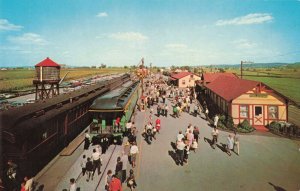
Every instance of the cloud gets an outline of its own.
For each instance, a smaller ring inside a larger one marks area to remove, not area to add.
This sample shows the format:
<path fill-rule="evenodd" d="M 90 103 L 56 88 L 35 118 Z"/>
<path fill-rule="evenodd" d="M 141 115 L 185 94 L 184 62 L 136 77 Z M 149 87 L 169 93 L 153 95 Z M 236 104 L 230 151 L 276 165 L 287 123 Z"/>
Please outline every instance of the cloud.
<path fill-rule="evenodd" d="M 224 20 L 218 20 L 216 23 L 217 26 L 234 25 L 244 25 L 257 24 L 261 24 L 270 21 L 274 20 L 273 19 L 272 15 L 268 13 L 253 13 L 245 16 L 233 18 L 234 19 Z"/>
<path fill-rule="evenodd" d="M 101 12 L 96 15 L 98 17 L 108 17 L 108 14 L 105 12 Z"/>
<path fill-rule="evenodd" d="M 23 35 L 19 36 L 12 36 L 8 37 L 8 40 L 16 44 L 27 45 L 46 45 L 48 42 L 41 37 L 40 35 L 33 33 L 24 33 Z"/>
<path fill-rule="evenodd" d="M 165 47 L 169 49 L 186 49 L 187 47 L 187 45 L 183 44 L 166 44 Z"/>
<path fill-rule="evenodd" d="M 108 35 L 108 37 L 114 39 L 124 41 L 144 41 L 148 39 L 148 37 L 140 33 L 134 32 L 122 32 L 124 33 L 118 32 L 120 33 L 115 33 Z"/>
<path fill-rule="evenodd" d="M 23 28 L 23 26 L 15 25 L 9 22 L 8 20 L 4 19 L 0 19 L 0 31 L 4 31 L 4 30 L 8 31 L 15 30 L 21 30 L 19 29 Z"/>
<path fill-rule="evenodd" d="M 237 48 L 244 49 L 248 49 L 253 48 L 257 46 L 257 44 L 246 39 L 240 39 L 232 42 L 234 43 L 232 44 L 235 44 Z"/>

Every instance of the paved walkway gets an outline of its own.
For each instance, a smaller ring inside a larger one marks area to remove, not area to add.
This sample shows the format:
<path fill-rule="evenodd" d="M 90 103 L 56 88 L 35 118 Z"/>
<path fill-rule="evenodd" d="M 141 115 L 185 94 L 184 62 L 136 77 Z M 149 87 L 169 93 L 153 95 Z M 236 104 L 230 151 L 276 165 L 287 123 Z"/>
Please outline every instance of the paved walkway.
<path fill-rule="evenodd" d="M 300 190 L 300 154 L 299 147 L 294 141 L 284 138 L 274 136 L 269 133 L 256 134 L 252 135 L 240 135 L 240 157 L 233 153 L 230 157 L 219 148 L 212 149 L 208 143 L 204 141 L 204 137 L 211 139 L 211 128 L 204 119 L 200 117 L 196 117 L 184 112 L 180 118 L 166 117 L 160 117 L 162 126 L 161 133 L 157 135 L 157 140 L 150 145 L 145 142 L 139 134 L 138 138 L 140 153 L 138 166 L 135 170 L 138 186 L 136 190 L 141 191 L 178 191 L 187 190 L 191 191 L 210 190 L 222 191 L 227 190 L 267 190 Z M 174 142 L 179 129 L 185 131 L 189 123 L 200 127 L 200 136 L 199 147 L 196 153 L 191 153 L 189 157 L 189 165 L 177 166 L 170 155 L 173 150 L 170 142 Z M 136 119 L 136 124 L 141 133 L 145 122 L 145 116 L 149 116 L 149 110 L 144 112 L 138 112 Z M 227 132 L 220 131 L 219 143 L 226 143 Z M 152 119 L 156 121 L 156 116 Z"/>
<path fill-rule="evenodd" d="M 211 139 L 211 128 L 206 121 L 200 117 L 196 117 L 184 112 L 180 118 L 167 117 L 160 117 L 162 126 L 161 133 L 156 135 L 157 139 L 150 146 L 146 143 L 141 135 L 144 126 L 149 115 L 149 109 L 144 112 L 137 111 L 135 118 L 135 123 L 139 131 L 137 140 L 140 152 L 137 158 L 137 166 L 134 170 L 138 186 L 135 191 L 179 191 L 186 190 L 193 191 L 208 190 L 217 191 L 262 190 L 266 191 L 283 190 L 300 190 L 300 156 L 299 145 L 294 141 L 285 138 L 281 138 L 268 133 L 257 133 L 250 135 L 240 135 L 240 157 L 233 153 L 230 157 L 218 147 L 213 150 L 208 143 L 204 141 L 204 138 Z M 68 157 L 59 157 L 57 160 L 43 176 L 38 179 L 39 184 L 44 184 L 44 190 L 56 190 L 60 191 L 69 187 L 69 178 L 77 178 L 81 170 L 79 165 L 83 154 L 83 144 L 70 156 Z M 185 131 L 189 123 L 200 127 L 200 134 L 199 147 L 196 153 L 191 152 L 188 165 L 181 166 L 177 166 L 172 157 L 173 148 L 170 142 L 174 142 L 179 129 Z M 92 191 L 98 183 L 103 173 L 105 175 L 108 169 L 114 170 L 117 156 L 121 154 L 121 147 L 117 146 L 111 162 L 105 171 L 102 167 L 100 176 L 95 175 L 94 181 L 86 182 L 85 178 L 81 177 L 77 179 L 77 184 L 81 191 Z M 227 132 L 220 131 L 219 144 L 226 143 Z M 109 160 L 110 152 L 115 146 L 111 146 L 108 151 L 103 157 L 104 163 Z M 97 190 L 104 190 L 104 182 L 101 181 Z M 123 184 L 124 191 L 129 191 L 125 184 Z M 158 118 L 154 115 L 153 122 Z"/>

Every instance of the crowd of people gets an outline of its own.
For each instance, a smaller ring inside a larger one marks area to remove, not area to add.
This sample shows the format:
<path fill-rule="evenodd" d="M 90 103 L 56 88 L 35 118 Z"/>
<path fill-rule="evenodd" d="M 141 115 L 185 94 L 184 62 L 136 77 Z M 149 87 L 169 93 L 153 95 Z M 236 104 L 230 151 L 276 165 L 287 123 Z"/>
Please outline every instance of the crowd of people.
<path fill-rule="evenodd" d="M 182 130 L 180 130 L 176 137 L 176 146 L 175 150 L 176 154 L 175 160 L 176 164 L 182 164 L 180 165 L 188 164 L 188 158 L 191 151 L 196 152 L 197 147 L 198 149 L 198 144 L 200 132 L 198 127 L 194 126 L 191 125 L 193 124 L 189 124 L 185 132 L 182 132 Z"/>
<path fill-rule="evenodd" d="M 33 177 L 28 175 L 24 176 L 20 175 L 18 165 L 13 161 L 8 159 L 6 169 L 7 167 L 6 176 L 4 176 L 4 179 L 3 181 L 1 177 L 0 180 L 0 190 L 7 191 L 32 191 L 34 186 L 33 183 Z M 4 186 L 4 180 L 5 182 L 6 183 Z"/>
<path fill-rule="evenodd" d="M 121 156 L 117 157 L 116 165 L 114 171 L 110 169 L 107 172 L 105 180 L 105 189 L 109 191 L 122 191 L 122 184 L 126 183 L 129 188 L 133 191 L 137 185 L 136 183 L 133 169 L 129 170 L 129 174 L 127 177 L 127 167 L 129 163 L 132 168 L 135 168 L 137 155 L 139 151 L 136 142 L 137 129 L 136 128 L 133 121 L 129 121 L 126 125 L 126 131 L 127 139 L 122 146 L 122 152 Z M 91 145 L 90 141 L 91 137 L 87 131 L 85 134 L 85 142 L 84 146 L 85 154 L 83 154 L 80 164 L 82 171 L 81 177 L 85 177 L 87 182 L 93 181 L 95 172 L 99 175 L 101 174 L 102 159 L 101 157 L 107 149 L 106 145 L 101 144 Z M 69 190 L 74 191 L 77 189 L 76 180 L 71 177 Z M 106 137 L 103 137 L 100 142 L 101 143 L 105 142 Z M 88 157 L 89 149 L 93 151 Z"/>

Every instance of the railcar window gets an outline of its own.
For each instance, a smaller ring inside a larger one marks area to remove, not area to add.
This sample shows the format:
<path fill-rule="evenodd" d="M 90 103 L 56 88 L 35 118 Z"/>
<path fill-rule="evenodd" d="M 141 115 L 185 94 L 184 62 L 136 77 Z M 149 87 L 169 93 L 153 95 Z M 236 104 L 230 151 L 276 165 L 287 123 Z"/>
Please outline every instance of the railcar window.
<path fill-rule="evenodd" d="M 47 131 L 46 133 L 45 131 L 42 135 L 42 140 L 43 140 L 47 139 L 48 135 Z"/>

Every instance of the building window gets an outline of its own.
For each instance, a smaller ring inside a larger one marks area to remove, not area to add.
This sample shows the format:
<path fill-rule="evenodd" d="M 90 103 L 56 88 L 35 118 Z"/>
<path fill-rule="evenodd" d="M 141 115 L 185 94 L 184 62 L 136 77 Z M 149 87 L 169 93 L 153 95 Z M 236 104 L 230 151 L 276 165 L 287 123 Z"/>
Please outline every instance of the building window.
<path fill-rule="evenodd" d="M 248 105 L 240 105 L 240 118 L 248 118 L 249 116 L 249 109 Z"/>
<path fill-rule="evenodd" d="M 182 80 L 182 84 L 185 85 L 185 80 Z"/>
<path fill-rule="evenodd" d="M 268 113 L 269 119 L 277 119 L 278 117 L 278 106 L 268 106 Z"/>

